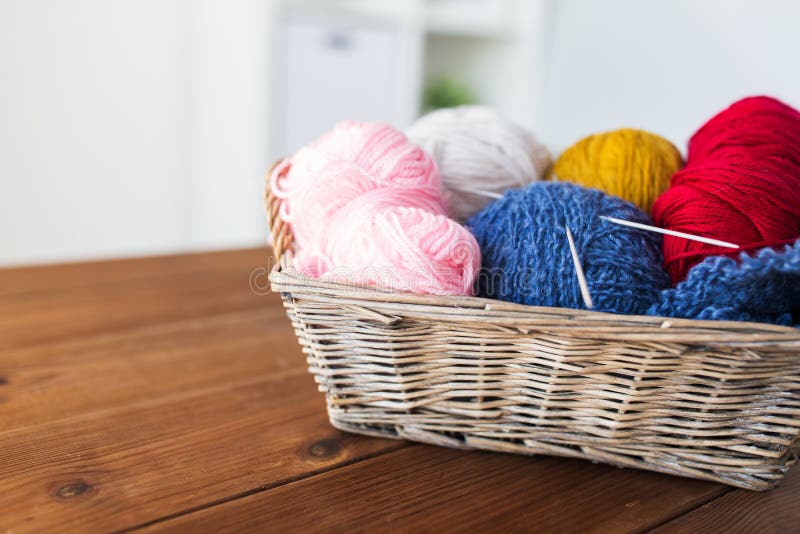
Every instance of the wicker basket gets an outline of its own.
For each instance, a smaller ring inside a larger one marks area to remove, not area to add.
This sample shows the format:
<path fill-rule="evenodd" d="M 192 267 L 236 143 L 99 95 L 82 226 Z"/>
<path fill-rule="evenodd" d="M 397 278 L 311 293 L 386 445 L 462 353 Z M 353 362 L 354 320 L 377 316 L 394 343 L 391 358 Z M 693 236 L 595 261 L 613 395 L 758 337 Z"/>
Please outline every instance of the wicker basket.
<path fill-rule="evenodd" d="M 266 204 L 277 263 L 270 275 L 272 289 L 279 292 L 320 390 L 325 393 L 330 420 L 336 428 L 361 434 L 405 439 L 458 448 L 566 456 L 708 480 L 761 491 L 777 484 L 797 459 L 795 447 L 800 431 L 800 330 L 758 323 L 686 320 L 609 314 L 570 309 L 533 307 L 471 297 L 440 297 L 398 294 L 311 279 L 291 270 L 292 233 L 277 215 L 278 202 L 267 192 Z"/>

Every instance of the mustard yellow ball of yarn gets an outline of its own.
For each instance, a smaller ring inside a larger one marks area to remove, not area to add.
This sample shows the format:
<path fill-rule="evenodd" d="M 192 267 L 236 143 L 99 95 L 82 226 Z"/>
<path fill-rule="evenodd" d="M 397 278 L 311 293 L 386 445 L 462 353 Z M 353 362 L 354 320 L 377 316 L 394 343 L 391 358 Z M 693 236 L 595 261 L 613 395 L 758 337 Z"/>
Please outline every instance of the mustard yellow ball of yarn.
<path fill-rule="evenodd" d="M 657 135 L 642 130 L 626 128 L 589 136 L 579 141 L 564 152 L 551 168 L 550 179 L 572 182 L 597 189 L 631 202 L 649 214 L 656 198 L 668 188 L 671 176 L 683 166 L 682 157 L 677 148 L 667 140 Z"/>

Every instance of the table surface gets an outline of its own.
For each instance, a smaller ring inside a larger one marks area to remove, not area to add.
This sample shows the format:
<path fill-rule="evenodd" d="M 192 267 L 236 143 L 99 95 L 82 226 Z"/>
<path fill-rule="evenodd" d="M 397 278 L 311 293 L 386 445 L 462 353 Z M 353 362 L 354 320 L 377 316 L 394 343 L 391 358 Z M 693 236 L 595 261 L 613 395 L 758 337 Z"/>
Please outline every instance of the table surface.
<path fill-rule="evenodd" d="M 0 532 L 159 530 L 247 531 L 372 530 L 429 531 L 476 530 L 597 531 L 604 532 L 657 530 L 661 532 L 729 531 L 785 532 L 800 529 L 800 474 L 791 472 L 781 487 L 767 493 L 755 493 L 710 483 L 568 459 L 460 451 L 342 433 L 328 425 L 323 395 L 317 391 L 277 295 L 262 291 L 268 252 L 263 249 L 0 270 Z"/>

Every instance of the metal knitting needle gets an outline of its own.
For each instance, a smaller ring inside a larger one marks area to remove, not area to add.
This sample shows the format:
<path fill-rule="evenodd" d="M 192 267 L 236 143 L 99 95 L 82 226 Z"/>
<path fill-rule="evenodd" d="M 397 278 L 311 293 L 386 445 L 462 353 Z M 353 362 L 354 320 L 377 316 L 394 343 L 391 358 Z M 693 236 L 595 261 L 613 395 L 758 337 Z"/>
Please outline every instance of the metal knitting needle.
<path fill-rule="evenodd" d="M 568 226 L 565 225 L 568 240 L 571 253 L 575 268 L 582 297 L 585 305 L 587 309 L 592 309 L 593 305 L 587 282 L 584 273 L 577 251 L 572 234 Z"/>
<path fill-rule="evenodd" d="M 730 248 L 739 249 L 741 246 L 728 242 L 719 240 L 661 228 L 634 222 L 616 218 L 601 215 L 600 218 L 616 224 L 673 236 L 687 239 L 718 246 Z"/>
<path fill-rule="evenodd" d="M 490 198 L 497 199 L 502 198 L 503 194 L 499 193 L 488 191 L 477 189 L 464 188 L 460 188 L 460 191 L 475 194 L 480 196 L 484 196 Z"/>

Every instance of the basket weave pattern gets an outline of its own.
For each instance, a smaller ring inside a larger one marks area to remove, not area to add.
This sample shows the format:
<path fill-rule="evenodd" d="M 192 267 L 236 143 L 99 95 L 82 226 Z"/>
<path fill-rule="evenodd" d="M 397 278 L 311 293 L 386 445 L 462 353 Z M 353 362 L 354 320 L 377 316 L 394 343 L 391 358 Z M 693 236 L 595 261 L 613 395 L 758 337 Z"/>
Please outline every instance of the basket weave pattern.
<path fill-rule="evenodd" d="M 714 481 L 760 491 L 774 486 L 796 460 L 795 446 L 800 432 L 800 330 L 766 324 L 686 320 L 609 314 L 570 309 L 532 307 L 472 297 L 438 297 L 390 293 L 311 279 L 291 269 L 292 232 L 277 214 L 278 201 L 267 192 L 266 204 L 277 263 L 270 276 L 273 290 L 279 292 L 320 390 L 324 392 L 332 425 L 346 431 L 461 448 L 566 456 Z"/>

